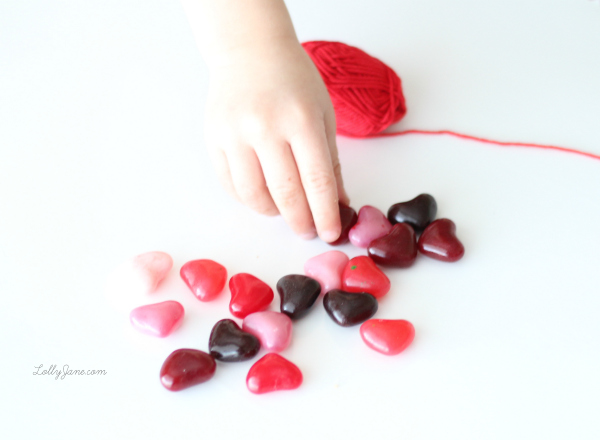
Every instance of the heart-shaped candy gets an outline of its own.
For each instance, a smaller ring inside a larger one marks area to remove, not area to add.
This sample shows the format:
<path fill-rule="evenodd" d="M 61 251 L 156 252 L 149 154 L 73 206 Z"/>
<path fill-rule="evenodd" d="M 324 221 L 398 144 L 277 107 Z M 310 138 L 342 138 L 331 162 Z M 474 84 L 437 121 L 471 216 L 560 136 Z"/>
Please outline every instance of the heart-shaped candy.
<path fill-rule="evenodd" d="M 258 338 L 262 347 L 269 351 L 280 352 L 287 348 L 291 342 L 292 334 L 292 321 L 288 316 L 282 313 L 271 311 L 263 311 L 250 314 L 243 319 L 242 329 L 246 332 L 252 334 Z"/>
<path fill-rule="evenodd" d="M 383 213 L 378 209 L 372 206 L 366 205 L 359 210 L 357 223 L 349 230 L 349 239 L 352 244 L 358 247 L 367 248 L 372 241 L 389 233 L 392 227 L 392 225 Z"/>
<path fill-rule="evenodd" d="M 267 308 L 274 298 L 274 293 L 270 286 L 251 274 L 243 273 L 239 273 L 230 278 L 229 287 L 232 295 L 229 307 L 231 313 L 236 317 L 242 319 L 251 313 L 263 310 Z"/>
<path fill-rule="evenodd" d="M 180 271 L 180 276 L 197 298 L 201 301 L 210 301 L 216 298 L 224 288 L 227 278 L 227 271 L 225 267 L 215 261 L 207 259 L 194 260 L 189 261 L 183 265 Z"/>
<path fill-rule="evenodd" d="M 242 330 L 233 320 L 228 319 L 224 319 L 217 322 L 212 329 L 209 340 L 209 353 L 217 360 L 225 362 L 236 362 L 250 359 L 256 355 L 260 348 L 260 343 L 257 337 L 249 333 Z"/>
<path fill-rule="evenodd" d="M 169 355 L 162 365 L 160 372 L 160 381 L 165 388 L 171 391 L 177 391 L 205 382 L 214 376 L 216 368 L 216 363 L 212 356 L 196 349 L 177 349 Z"/>
<path fill-rule="evenodd" d="M 345 244 L 349 241 L 348 235 L 350 230 L 356 223 L 358 218 L 356 213 L 354 209 L 344 204 L 339 203 L 339 210 L 341 222 L 341 233 L 338 239 L 329 245 L 335 246 Z"/>
<path fill-rule="evenodd" d="M 464 254 L 464 247 L 456 235 L 456 227 L 453 221 L 446 219 L 438 219 L 430 224 L 423 232 L 420 237 L 418 243 L 419 251 L 425 255 L 438 260 L 446 262 L 454 262 L 460 260 Z"/>
<path fill-rule="evenodd" d="M 324 296 L 323 300 L 324 308 L 333 321 L 339 325 L 346 327 L 355 325 L 363 322 L 372 317 L 376 312 L 378 308 L 378 304 L 376 298 L 372 295 L 368 293 L 351 293 L 336 289 L 329 292 Z"/>
<path fill-rule="evenodd" d="M 294 364 L 276 353 L 268 353 L 254 364 L 249 371 L 246 380 L 247 387 L 253 394 L 260 394 L 282 390 L 290 390 L 298 388 L 304 379 L 299 368 Z"/>
<path fill-rule="evenodd" d="M 321 286 L 321 291 L 323 294 L 333 289 L 337 289 L 341 288 L 342 282 L 342 272 L 349 260 L 348 256 L 344 253 L 340 251 L 329 251 L 311 258 L 307 260 L 304 266 L 304 271 L 306 275 L 317 280 Z"/>
<path fill-rule="evenodd" d="M 428 224 L 434 220 L 437 212 L 437 204 L 434 198 L 428 194 L 422 194 L 409 201 L 395 204 L 390 207 L 388 211 L 388 219 L 392 224 L 401 223 L 408 223 L 414 228 L 416 232 L 421 232 Z"/>
<path fill-rule="evenodd" d="M 276 287 L 281 299 L 280 306 L 280 311 L 294 320 L 302 317 L 306 315 L 320 294 L 321 290 L 319 282 L 312 278 L 302 275 L 286 275 L 279 280 Z"/>
<path fill-rule="evenodd" d="M 360 333 L 363 340 L 370 348 L 386 355 L 397 355 L 410 345 L 414 338 L 415 334 L 414 326 L 408 321 L 404 320 L 371 319 L 363 323 L 360 328 Z"/>
<path fill-rule="evenodd" d="M 141 254 L 133 258 L 131 262 L 131 266 L 134 273 L 132 276 L 136 278 L 141 290 L 147 293 L 153 292 L 159 284 L 166 276 L 173 266 L 173 261 L 170 255 L 164 252 L 156 251 Z"/>
<path fill-rule="evenodd" d="M 368 254 L 375 263 L 380 265 L 404 268 L 409 267 L 415 262 L 417 255 L 417 244 L 416 235 L 412 226 L 406 223 L 397 223 L 387 235 L 376 239 L 371 242 L 368 248 Z"/>
<path fill-rule="evenodd" d="M 167 336 L 180 326 L 184 316 L 184 308 L 178 301 L 165 301 L 160 303 L 146 305 L 133 309 L 130 313 L 130 322 L 136 329 L 145 334 L 162 338 Z"/>
<path fill-rule="evenodd" d="M 344 291 L 357 293 L 364 292 L 369 293 L 378 298 L 382 297 L 389 292 L 391 286 L 389 279 L 375 264 L 368 256 L 358 256 L 350 260 L 344 269 L 342 276 L 342 287 Z"/>

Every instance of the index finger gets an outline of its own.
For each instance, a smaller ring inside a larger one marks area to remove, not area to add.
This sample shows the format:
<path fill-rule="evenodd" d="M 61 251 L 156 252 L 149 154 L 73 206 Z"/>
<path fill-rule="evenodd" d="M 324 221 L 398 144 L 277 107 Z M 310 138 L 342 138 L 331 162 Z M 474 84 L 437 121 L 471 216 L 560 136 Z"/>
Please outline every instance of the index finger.
<path fill-rule="evenodd" d="M 331 154 L 328 143 L 324 125 L 321 125 L 322 129 L 307 128 L 298 136 L 289 142 L 297 165 L 303 187 L 312 213 L 315 226 L 321 239 L 327 242 L 333 242 L 338 238 L 341 232 L 341 226 L 338 202 L 338 196 L 337 181 L 335 176 Z"/>

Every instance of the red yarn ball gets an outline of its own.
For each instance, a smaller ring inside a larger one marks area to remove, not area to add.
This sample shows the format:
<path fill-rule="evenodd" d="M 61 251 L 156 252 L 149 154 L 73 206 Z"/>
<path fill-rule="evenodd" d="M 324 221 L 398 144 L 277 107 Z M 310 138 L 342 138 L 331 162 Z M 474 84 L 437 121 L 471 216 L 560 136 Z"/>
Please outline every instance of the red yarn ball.
<path fill-rule="evenodd" d="M 313 41 L 303 43 L 302 45 L 317 67 L 326 85 L 333 103 L 337 122 L 337 134 L 355 137 L 366 137 L 379 133 L 394 123 L 398 122 L 406 114 L 406 107 L 399 76 L 389 66 L 359 49 L 339 42 Z"/>

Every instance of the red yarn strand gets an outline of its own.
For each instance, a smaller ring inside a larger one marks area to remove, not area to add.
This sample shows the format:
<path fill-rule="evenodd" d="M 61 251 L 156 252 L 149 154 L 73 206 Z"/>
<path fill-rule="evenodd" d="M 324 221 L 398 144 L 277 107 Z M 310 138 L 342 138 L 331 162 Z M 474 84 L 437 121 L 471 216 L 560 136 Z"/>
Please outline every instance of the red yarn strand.
<path fill-rule="evenodd" d="M 500 141 L 479 137 L 469 135 L 447 130 L 414 130 L 409 130 L 393 132 L 372 134 L 365 136 L 353 136 L 351 137 L 366 138 L 389 137 L 415 134 L 430 135 L 447 135 L 463 139 L 499 146 L 525 147 L 552 150 L 575 154 L 581 155 L 593 159 L 600 160 L 600 155 L 595 154 L 575 149 L 551 145 L 531 143 L 514 142 Z"/>
<path fill-rule="evenodd" d="M 402 83 L 400 78 L 388 65 L 357 48 L 339 42 L 314 41 L 301 44 L 319 71 L 329 92 L 335 111 L 337 123 L 337 134 L 355 138 L 365 138 L 386 137 L 415 134 L 432 135 L 447 135 L 472 141 L 500 146 L 527 147 L 558 151 L 576 154 L 600 161 L 600 155 L 569 148 L 543 144 L 499 141 L 468 135 L 447 130 L 409 130 L 386 133 L 382 131 L 402 119 L 406 112 L 406 105 L 402 90 Z"/>

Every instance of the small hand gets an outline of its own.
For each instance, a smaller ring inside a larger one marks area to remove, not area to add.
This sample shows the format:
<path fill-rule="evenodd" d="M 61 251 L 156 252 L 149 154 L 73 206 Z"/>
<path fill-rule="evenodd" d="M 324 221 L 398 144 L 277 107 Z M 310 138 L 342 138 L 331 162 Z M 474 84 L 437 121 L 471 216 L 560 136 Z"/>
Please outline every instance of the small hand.
<path fill-rule="evenodd" d="M 341 230 L 338 201 L 349 204 L 343 185 L 335 138 L 335 115 L 327 90 L 314 64 L 295 39 L 285 39 L 256 47 L 237 48 L 221 59 L 217 66 L 211 65 L 211 79 L 205 121 L 205 140 L 221 183 L 230 194 L 257 212 L 268 215 L 281 215 L 294 232 L 307 239 L 318 235 L 328 243 L 337 239 Z"/>

